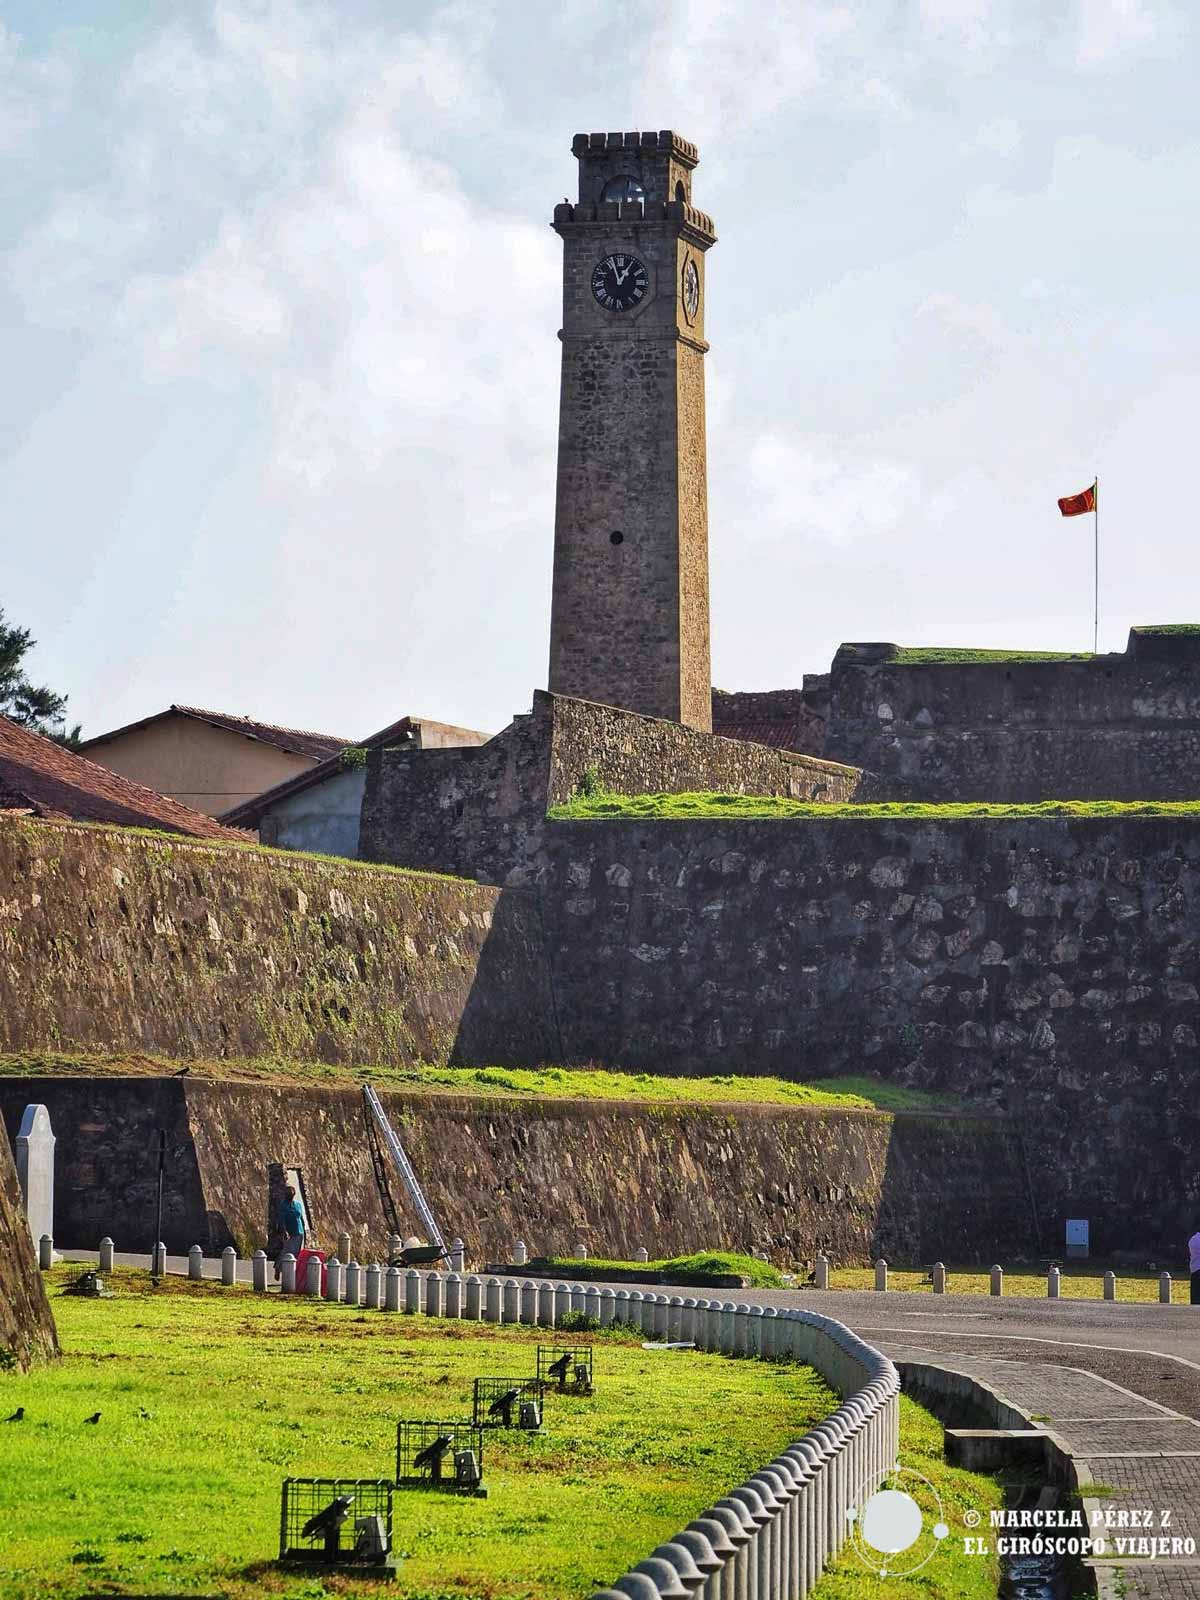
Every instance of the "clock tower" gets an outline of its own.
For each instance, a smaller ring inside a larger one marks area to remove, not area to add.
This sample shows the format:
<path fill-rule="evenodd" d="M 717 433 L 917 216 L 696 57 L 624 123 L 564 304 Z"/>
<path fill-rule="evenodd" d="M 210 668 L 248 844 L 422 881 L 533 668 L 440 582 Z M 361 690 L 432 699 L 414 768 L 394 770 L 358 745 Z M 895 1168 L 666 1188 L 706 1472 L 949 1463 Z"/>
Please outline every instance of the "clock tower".
<path fill-rule="evenodd" d="M 692 174 L 698 160 L 697 148 L 671 131 L 576 134 L 571 147 L 579 162 L 579 200 L 555 206 L 553 225 L 565 243 L 562 363 L 549 680 L 550 692 L 607 704 L 711 730 L 704 371 L 705 253 L 717 237 L 711 219 L 691 205 Z"/>

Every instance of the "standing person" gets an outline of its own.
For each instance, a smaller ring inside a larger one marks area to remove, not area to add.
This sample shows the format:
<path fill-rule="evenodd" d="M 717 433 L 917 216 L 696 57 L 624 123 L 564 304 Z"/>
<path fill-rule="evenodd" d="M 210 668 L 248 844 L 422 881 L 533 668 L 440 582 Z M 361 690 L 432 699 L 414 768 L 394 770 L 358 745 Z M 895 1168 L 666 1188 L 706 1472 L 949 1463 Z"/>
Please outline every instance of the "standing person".
<path fill-rule="evenodd" d="M 1200 1305 L 1200 1229 L 1189 1238 L 1190 1302 L 1193 1306 Z"/>
<path fill-rule="evenodd" d="M 305 1218 L 303 1209 L 297 1199 L 295 1187 L 288 1185 L 285 1190 L 285 1199 L 280 1209 L 280 1224 L 284 1237 L 280 1246 L 276 1262 L 276 1277 L 279 1277 L 279 1264 L 285 1254 L 290 1254 L 297 1259 L 305 1243 Z"/>

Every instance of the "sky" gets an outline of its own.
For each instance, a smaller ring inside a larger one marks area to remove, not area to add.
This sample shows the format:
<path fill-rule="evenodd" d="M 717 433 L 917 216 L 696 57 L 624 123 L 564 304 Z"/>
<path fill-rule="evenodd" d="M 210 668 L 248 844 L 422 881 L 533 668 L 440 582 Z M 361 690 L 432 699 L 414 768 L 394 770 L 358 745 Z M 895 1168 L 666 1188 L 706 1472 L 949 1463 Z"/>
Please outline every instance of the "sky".
<path fill-rule="evenodd" d="M 558 398 L 561 243 L 548 225 L 554 204 L 576 192 L 575 131 L 671 127 L 700 146 L 693 199 L 716 220 L 706 291 L 713 680 L 727 690 L 796 687 L 846 640 L 1079 650 L 1092 644 L 1092 518 L 1061 519 L 1055 500 L 1100 479 L 1101 649 L 1122 649 L 1130 624 L 1200 620 L 1200 571 L 1189 485 L 1200 404 L 1200 143 L 1195 9 L 1184 0 L 641 1 L 635 4 L 388 0 L 4 0 L 0 15 L 0 606 L 38 639 L 29 673 L 65 693 L 86 737 L 180 702 L 359 739 L 406 713 L 497 731 L 546 683 Z"/>

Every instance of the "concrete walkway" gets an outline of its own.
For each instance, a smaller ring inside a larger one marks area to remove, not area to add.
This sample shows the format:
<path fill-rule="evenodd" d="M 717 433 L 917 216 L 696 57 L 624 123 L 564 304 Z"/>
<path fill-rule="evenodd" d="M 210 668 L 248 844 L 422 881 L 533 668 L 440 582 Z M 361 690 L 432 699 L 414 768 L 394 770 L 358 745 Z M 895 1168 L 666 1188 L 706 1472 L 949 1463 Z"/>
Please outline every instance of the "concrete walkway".
<path fill-rule="evenodd" d="M 1194 1539 L 1198 1554 L 1153 1560 L 1109 1553 L 1094 1563 L 1101 1594 L 1131 1600 L 1200 1600 L 1200 1308 L 1083 1300 L 1044 1300 L 898 1292 L 742 1291 L 715 1292 L 751 1304 L 804 1307 L 839 1319 L 902 1366 L 931 1366 L 972 1377 L 1037 1428 L 1045 1429 L 1074 1461 L 1080 1483 L 1108 1485 L 1113 1493 L 1089 1498 L 1088 1508 L 1135 1525 L 1106 1529 L 1105 1537 Z M 149 1267 L 147 1255 L 117 1254 L 117 1265 Z M 96 1252 L 63 1251 L 66 1260 L 94 1263 Z M 220 1258 L 205 1258 L 204 1277 L 220 1278 Z M 186 1275 L 187 1257 L 170 1256 L 167 1271 Z M 250 1282 L 250 1261 L 238 1261 L 238 1281 Z M 659 1292 L 663 1285 L 621 1285 Z"/>

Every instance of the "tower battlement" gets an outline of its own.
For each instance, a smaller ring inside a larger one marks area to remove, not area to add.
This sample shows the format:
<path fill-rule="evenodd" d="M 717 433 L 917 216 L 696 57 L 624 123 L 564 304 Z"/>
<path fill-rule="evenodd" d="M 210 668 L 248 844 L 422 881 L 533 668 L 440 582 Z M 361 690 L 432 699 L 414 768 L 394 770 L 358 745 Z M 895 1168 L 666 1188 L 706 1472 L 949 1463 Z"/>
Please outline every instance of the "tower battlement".
<path fill-rule="evenodd" d="M 703 243 L 716 242 L 715 224 L 709 215 L 686 202 L 672 200 L 656 204 L 645 199 L 573 204 L 566 201 L 555 206 L 552 225 L 558 231 L 574 226 L 584 226 L 605 221 L 638 224 L 671 223 L 682 231 L 702 236 Z"/>
<path fill-rule="evenodd" d="M 670 154 L 682 164 L 693 167 L 699 163 L 698 147 L 670 130 L 576 134 L 572 141 L 572 153 L 578 158 L 610 155 L 616 152 Z"/>

